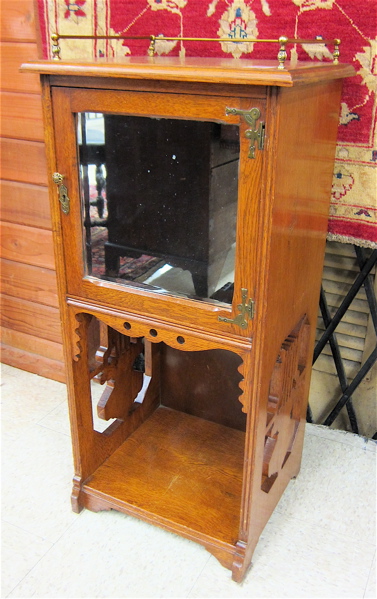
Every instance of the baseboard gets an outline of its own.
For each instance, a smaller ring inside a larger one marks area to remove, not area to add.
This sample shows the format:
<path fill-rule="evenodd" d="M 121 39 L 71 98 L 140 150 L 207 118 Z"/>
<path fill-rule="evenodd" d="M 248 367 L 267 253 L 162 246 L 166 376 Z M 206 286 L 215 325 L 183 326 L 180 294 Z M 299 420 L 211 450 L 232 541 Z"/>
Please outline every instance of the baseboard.
<path fill-rule="evenodd" d="M 1 355 L 1 362 L 20 369 L 51 379 L 64 383 L 66 382 L 65 367 L 63 362 L 55 360 L 17 348 L 1 343 L 0 345 Z"/>

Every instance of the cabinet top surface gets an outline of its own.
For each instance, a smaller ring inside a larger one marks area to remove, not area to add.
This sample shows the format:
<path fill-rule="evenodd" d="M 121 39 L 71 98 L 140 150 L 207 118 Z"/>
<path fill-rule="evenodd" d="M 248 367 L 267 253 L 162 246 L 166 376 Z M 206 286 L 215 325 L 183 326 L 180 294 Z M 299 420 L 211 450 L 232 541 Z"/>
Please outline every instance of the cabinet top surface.
<path fill-rule="evenodd" d="M 74 61 L 40 60 L 23 64 L 21 70 L 45 75 L 135 79 L 213 83 L 227 84 L 264 85 L 290 87 L 300 84 L 306 84 L 352 76 L 355 72 L 352 66 L 347 64 L 322 63 L 309 61 L 296 63 L 286 62 L 284 69 L 278 69 L 278 61 L 263 61 L 222 58 L 187 58 L 183 59 L 176 57 L 126 57 L 121 60 L 101 59 L 91 62 Z"/>

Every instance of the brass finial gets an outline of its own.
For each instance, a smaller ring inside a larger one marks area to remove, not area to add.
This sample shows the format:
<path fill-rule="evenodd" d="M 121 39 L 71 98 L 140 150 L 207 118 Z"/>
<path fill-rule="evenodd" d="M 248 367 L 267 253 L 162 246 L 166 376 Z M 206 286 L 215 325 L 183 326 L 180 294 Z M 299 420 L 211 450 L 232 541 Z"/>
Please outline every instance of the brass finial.
<path fill-rule="evenodd" d="M 60 53 L 61 50 L 59 44 L 59 35 L 56 33 L 51 35 L 52 47 L 52 51 L 53 59 L 56 60 L 61 60 Z"/>
<path fill-rule="evenodd" d="M 340 39 L 335 39 L 334 42 L 333 61 L 334 64 L 339 64 L 339 60 L 340 52 L 339 48 L 341 41 Z"/>
<path fill-rule="evenodd" d="M 278 41 L 279 41 L 280 46 L 277 58 L 279 63 L 278 69 L 282 70 L 285 68 L 284 64 L 287 57 L 286 45 L 289 39 L 285 36 L 280 36 Z"/>
<path fill-rule="evenodd" d="M 148 56 L 153 57 L 154 57 L 155 53 L 156 37 L 153 35 L 151 35 L 150 38 L 150 44 L 148 50 Z"/>

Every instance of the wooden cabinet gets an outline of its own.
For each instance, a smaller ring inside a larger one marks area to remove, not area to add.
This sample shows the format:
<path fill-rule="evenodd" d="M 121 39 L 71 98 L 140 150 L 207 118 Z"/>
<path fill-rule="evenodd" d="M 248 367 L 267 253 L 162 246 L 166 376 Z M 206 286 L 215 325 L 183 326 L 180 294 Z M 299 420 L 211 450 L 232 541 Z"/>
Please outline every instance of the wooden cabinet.
<path fill-rule="evenodd" d="M 244 575 L 261 532 L 290 479 L 299 472 L 332 177 L 342 78 L 354 72 L 347 65 L 300 64 L 280 70 L 271 63 L 209 59 L 193 60 L 132 58 L 120 63 L 85 64 L 41 61 L 22 68 L 41 73 L 61 314 L 63 321 L 75 470 L 72 501 L 74 511 L 115 509 L 141 518 L 203 544 L 240 582 Z"/>

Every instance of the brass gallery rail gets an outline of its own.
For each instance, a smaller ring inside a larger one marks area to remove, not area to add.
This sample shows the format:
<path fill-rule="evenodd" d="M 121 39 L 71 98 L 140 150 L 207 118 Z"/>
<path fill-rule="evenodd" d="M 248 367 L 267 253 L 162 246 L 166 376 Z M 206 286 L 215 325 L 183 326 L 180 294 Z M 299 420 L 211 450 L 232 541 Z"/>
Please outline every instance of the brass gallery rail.
<path fill-rule="evenodd" d="M 334 46 L 333 55 L 333 60 L 334 64 L 339 64 L 339 48 L 341 41 L 339 38 L 329 40 L 320 38 L 311 39 L 289 38 L 285 36 L 281 36 L 277 39 L 236 38 L 212 38 L 190 37 L 166 37 L 161 35 L 157 36 L 152 35 L 148 36 L 103 35 L 92 36 L 82 35 L 68 35 L 55 33 L 51 35 L 53 60 L 61 60 L 59 40 L 64 39 L 88 40 L 92 39 L 101 40 L 118 40 L 122 39 L 129 40 L 149 40 L 150 44 L 148 48 L 148 56 L 153 57 L 156 51 L 156 42 L 163 41 L 211 42 L 224 43 L 275 43 L 279 44 L 279 50 L 277 55 L 278 65 L 278 69 L 285 69 L 284 64 L 287 58 L 287 52 L 286 48 L 287 44 L 321 44 L 325 45 L 329 44 Z"/>

